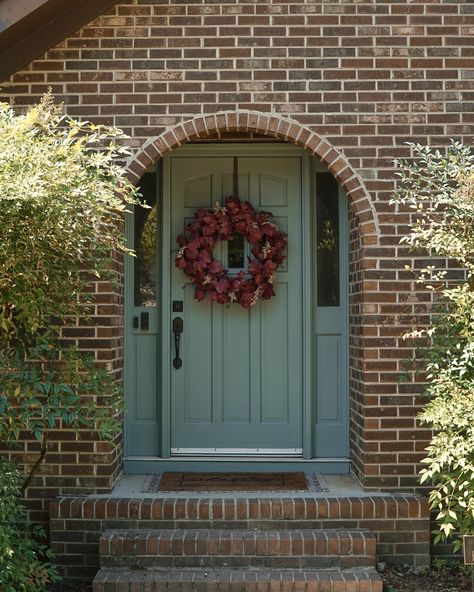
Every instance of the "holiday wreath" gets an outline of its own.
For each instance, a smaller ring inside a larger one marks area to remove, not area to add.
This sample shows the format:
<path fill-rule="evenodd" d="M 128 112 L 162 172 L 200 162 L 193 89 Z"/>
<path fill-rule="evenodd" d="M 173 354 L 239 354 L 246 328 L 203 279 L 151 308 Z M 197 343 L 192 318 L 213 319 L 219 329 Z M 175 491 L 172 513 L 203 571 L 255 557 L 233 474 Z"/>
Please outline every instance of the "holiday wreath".
<path fill-rule="evenodd" d="M 259 301 L 269 299 L 275 294 L 273 285 L 274 275 L 286 258 L 285 252 L 287 246 L 286 235 L 271 221 L 272 213 L 262 211 L 257 212 L 248 201 L 241 202 L 238 197 L 227 197 L 224 206 L 217 205 L 215 210 L 201 208 L 196 211 L 193 221 L 186 225 L 185 233 L 177 237 L 179 248 L 175 262 L 177 267 L 183 270 L 195 286 L 195 298 L 200 301 L 208 297 L 213 301 L 223 304 L 235 302 L 248 309 Z M 235 234 L 242 235 L 251 246 L 247 272 L 242 270 L 232 276 L 221 262 L 212 255 L 218 241 L 231 241 Z"/>

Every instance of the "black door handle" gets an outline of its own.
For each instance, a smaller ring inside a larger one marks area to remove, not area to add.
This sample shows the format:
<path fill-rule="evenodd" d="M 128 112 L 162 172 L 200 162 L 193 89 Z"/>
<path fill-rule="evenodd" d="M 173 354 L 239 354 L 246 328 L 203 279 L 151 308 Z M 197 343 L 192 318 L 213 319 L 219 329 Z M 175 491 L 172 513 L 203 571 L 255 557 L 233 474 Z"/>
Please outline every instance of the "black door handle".
<path fill-rule="evenodd" d="M 180 369 L 182 366 L 182 361 L 179 355 L 180 351 L 181 334 L 183 331 L 183 319 L 179 317 L 175 317 L 173 320 L 173 327 L 175 346 L 175 357 L 173 361 L 173 367 L 176 369 Z"/>

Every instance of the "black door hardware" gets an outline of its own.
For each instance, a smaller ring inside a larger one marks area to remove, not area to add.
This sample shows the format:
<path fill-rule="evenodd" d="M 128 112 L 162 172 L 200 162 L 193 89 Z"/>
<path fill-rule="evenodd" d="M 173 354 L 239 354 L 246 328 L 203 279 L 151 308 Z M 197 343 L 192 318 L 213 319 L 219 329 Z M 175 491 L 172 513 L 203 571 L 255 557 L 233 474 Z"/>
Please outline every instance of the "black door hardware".
<path fill-rule="evenodd" d="M 172 311 L 175 312 L 183 312 L 183 301 L 181 300 L 174 300 L 172 303 Z"/>
<path fill-rule="evenodd" d="M 182 361 L 179 355 L 180 351 L 181 334 L 183 331 L 183 319 L 179 317 L 175 317 L 173 320 L 173 329 L 175 345 L 175 357 L 173 361 L 173 367 L 176 369 L 180 369 L 182 366 Z"/>

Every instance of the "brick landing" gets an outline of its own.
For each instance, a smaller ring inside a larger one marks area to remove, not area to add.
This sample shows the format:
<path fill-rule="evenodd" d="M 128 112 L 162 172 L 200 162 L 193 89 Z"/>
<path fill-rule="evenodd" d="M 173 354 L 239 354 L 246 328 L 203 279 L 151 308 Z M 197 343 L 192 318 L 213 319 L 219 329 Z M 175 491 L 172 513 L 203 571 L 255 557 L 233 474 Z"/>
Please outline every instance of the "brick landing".
<path fill-rule="evenodd" d="M 99 539 L 105 531 L 113 529 L 166 529 L 271 530 L 320 529 L 371 530 L 377 539 L 376 552 L 379 560 L 424 565 L 429 563 L 429 514 L 426 500 L 413 494 L 386 494 L 351 496 L 336 496 L 329 494 L 310 497 L 297 494 L 274 495 L 220 496 L 206 494 L 189 497 L 184 495 L 169 497 L 121 498 L 102 496 L 60 498 L 50 504 L 50 529 L 51 545 L 57 557 L 57 562 L 63 575 L 70 579 L 92 581 L 99 567 Z"/>

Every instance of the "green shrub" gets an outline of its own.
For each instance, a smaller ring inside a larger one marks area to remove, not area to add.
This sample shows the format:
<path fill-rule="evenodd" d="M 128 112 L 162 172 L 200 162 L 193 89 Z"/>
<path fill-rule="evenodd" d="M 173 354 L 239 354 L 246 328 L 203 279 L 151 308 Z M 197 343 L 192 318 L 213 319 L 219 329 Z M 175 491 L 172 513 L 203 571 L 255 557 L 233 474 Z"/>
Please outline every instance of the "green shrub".
<path fill-rule="evenodd" d="M 97 281 L 117 282 L 120 269 L 115 253 L 131 253 L 124 243 L 123 220 L 128 207 L 139 203 L 137 191 L 127 179 L 125 169 L 118 163 L 130 154 L 122 145 L 124 137 L 120 130 L 76 121 L 64 116 L 49 94 L 26 114 L 18 115 L 7 104 L 0 104 L 0 439 L 14 447 L 19 438 L 32 437 L 40 443 L 40 451 L 33 465 L 26 467 L 26 476 L 21 476 L 14 466 L 1 459 L 0 468 L 0 592 L 39 592 L 56 575 L 48 561 L 49 552 L 35 541 L 42 531 L 27 524 L 19 497 L 47 455 L 51 431 L 64 428 L 96 430 L 97 438 L 113 440 L 120 431 L 121 394 L 112 375 L 94 365 L 75 345 L 62 339 L 62 327 L 87 323 Z"/>
<path fill-rule="evenodd" d="M 123 241 L 123 216 L 128 207 L 138 203 L 138 192 L 127 179 L 125 169 L 117 163 L 130 153 L 121 144 L 124 136 L 118 129 L 78 122 L 62 115 L 49 94 L 25 115 L 17 115 L 7 104 L 0 104 L 0 262 L 0 439 L 13 445 L 21 432 L 28 432 L 40 442 L 40 453 L 23 485 L 26 489 L 32 475 L 47 456 L 49 431 L 63 427 L 97 430 L 99 437 L 112 439 L 119 431 L 120 396 L 112 377 L 85 358 L 72 341 L 68 344 L 61 340 L 62 327 L 88 322 L 88 313 L 98 279 L 113 282 L 117 279 L 117 267 L 113 260 L 113 252 L 131 253 Z"/>
<path fill-rule="evenodd" d="M 43 592 L 48 584 L 58 579 L 57 572 L 49 561 L 51 555 L 47 547 L 37 541 L 45 535 L 41 528 L 31 526 L 26 519 L 26 514 L 20 500 L 20 488 L 21 476 L 13 463 L 0 459 L 0 591 L 5 592 Z"/>
<path fill-rule="evenodd" d="M 474 160 L 468 148 L 454 142 L 445 155 L 417 145 L 411 145 L 417 160 L 399 162 L 402 180 L 394 201 L 401 207 L 409 207 L 415 216 L 410 235 L 404 239 L 415 251 L 426 253 L 435 258 L 457 263 L 465 272 L 465 279 L 459 282 L 447 281 L 446 270 L 438 269 L 434 264 L 415 271 L 420 285 L 435 293 L 430 327 L 416 329 L 407 336 L 424 339 L 423 347 L 419 348 L 419 356 L 426 361 L 427 387 L 425 392 L 430 398 L 419 417 L 422 422 L 435 431 L 423 462 L 426 466 L 421 472 L 421 482 L 433 485 L 429 498 L 430 508 L 436 511 L 438 531 L 434 542 L 445 541 L 455 533 L 474 534 Z M 456 551 L 462 544 L 461 538 L 456 538 L 453 544 Z"/>
<path fill-rule="evenodd" d="M 63 427 L 96 430 L 98 438 L 111 441 L 120 428 L 119 414 L 122 409 L 122 401 L 121 392 L 111 375 L 94 365 L 93 361 L 80 355 L 75 349 L 57 346 L 50 340 L 39 340 L 37 346 L 26 349 L 26 356 L 22 353 L 16 352 L 8 356 L 0 352 L 0 441 L 7 442 L 13 449 L 18 440 L 21 432 L 27 432 L 40 443 L 40 452 L 34 464 L 27 473 L 21 487 L 24 492 L 38 468 L 45 459 L 48 449 L 51 431 Z"/>
<path fill-rule="evenodd" d="M 76 317 L 83 317 L 93 289 L 93 282 L 99 279 L 114 279 L 113 264 L 110 257 L 114 250 L 126 251 L 122 229 L 124 212 L 129 204 L 137 203 L 137 191 L 127 179 L 124 168 L 116 163 L 130 153 L 116 141 L 124 140 L 121 130 L 76 121 L 61 115 L 61 108 L 53 103 L 51 95 L 46 95 L 39 105 L 33 108 L 25 115 L 17 115 L 8 105 L 0 103 L 0 246 L 0 350 L 35 344 L 39 329 L 52 329 Z"/>

